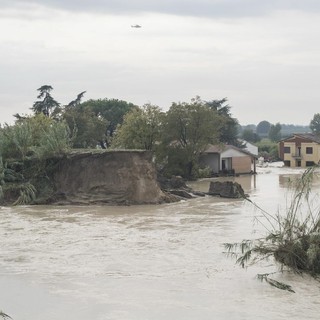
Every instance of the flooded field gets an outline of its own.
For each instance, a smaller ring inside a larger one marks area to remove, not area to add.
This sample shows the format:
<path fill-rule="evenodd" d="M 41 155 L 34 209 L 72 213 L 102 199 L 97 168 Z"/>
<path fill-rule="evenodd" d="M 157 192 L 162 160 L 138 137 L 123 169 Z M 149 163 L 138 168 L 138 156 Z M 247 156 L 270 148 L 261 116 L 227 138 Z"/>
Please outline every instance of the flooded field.
<path fill-rule="evenodd" d="M 224 243 L 251 239 L 265 234 L 265 230 L 254 219 L 259 213 L 251 204 L 243 200 L 229 200 L 213 197 L 205 197 L 166 205 L 149 206 L 108 207 L 104 206 L 76 207 L 28 206 L 24 207 L 0 208 L 0 233 L 1 240 L 0 263 L 0 308 L 14 319 L 51 320 L 61 319 L 76 320 L 92 319 L 97 320 L 157 320 L 170 319 L 174 320 L 251 319 L 319 319 L 320 309 L 320 283 L 308 277 L 286 273 L 277 275 L 277 279 L 292 284 L 296 293 L 279 290 L 257 280 L 255 274 L 276 271 L 277 267 L 272 260 L 243 270 L 224 254 Z M 288 199 L 287 182 L 301 174 L 302 170 L 269 167 L 259 169 L 257 175 L 234 178 L 242 185 L 250 199 L 271 213 L 286 209 Z M 208 191 L 210 179 L 189 183 L 195 190 Z M 319 190 L 319 183 L 315 182 L 315 191 Z"/>

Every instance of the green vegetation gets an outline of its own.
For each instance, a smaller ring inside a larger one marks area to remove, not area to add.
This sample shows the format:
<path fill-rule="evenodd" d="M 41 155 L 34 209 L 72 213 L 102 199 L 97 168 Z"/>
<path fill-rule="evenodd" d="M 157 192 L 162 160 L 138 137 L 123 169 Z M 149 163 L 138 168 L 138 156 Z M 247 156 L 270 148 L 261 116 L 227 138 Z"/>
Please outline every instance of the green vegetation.
<path fill-rule="evenodd" d="M 8 199 L 15 204 L 26 204 L 35 202 L 41 193 L 53 191 L 50 182 L 50 175 L 59 159 L 75 148 L 110 148 L 143 149 L 152 151 L 157 165 L 165 176 L 180 175 L 185 178 L 190 179 L 205 175 L 208 169 L 200 168 L 198 163 L 199 155 L 211 144 L 225 143 L 238 145 L 238 121 L 231 116 L 230 108 L 226 98 L 220 100 L 204 101 L 197 97 L 188 102 L 173 103 L 167 112 L 161 111 L 160 107 L 150 104 L 140 107 L 122 100 L 112 99 L 105 99 L 82 101 L 85 91 L 78 94 L 74 100 L 64 105 L 55 100 L 52 94 L 53 88 L 49 85 L 44 85 L 37 89 L 38 93 L 36 101 L 31 108 L 33 115 L 27 115 L 15 114 L 16 120 L 14 125 L 5 125 L 0 128 L 1 185 L 0 200 Z"/>
<path fill-rule="evenodd" d="M 3 319 L 13 319 L 11 317 L 2 311 L 0 311 L 0 317 Z"/>
<path fill-rule="evenodd" d="M 137 149 L 142 149 L 154 151 L 161 139 L 164 114 L 159 107 L 150 104 L 146 104 L 141 108 L 134 108 L 125 114 L 122 125 L 119 124 L 115 138 L 112 143 L 112 148 Z"/>
<path fill-rule="evenodd" d="M 121 100 L 115 99 L 103 99 L 93 100 L 91 99 L 79 105 L 76 111 L 86 110 L 91 113 L 94 119 L 104 122 L 103 137 L 98 140 L 101 147 L 104 148 L 108 148 L 112 145 L 112 140 L 119 126 L 123 123 L 125 115 L 129 112 L 135 109 L 139 109 L 139 107 L 131 103 Z M 78 128 L 79 130 L 79 125 L 76 124 Z"/>
<path fill-rule="evenodd" d="M 253 143 L 256 143 L 260 141 L 261 140 L 260 136 L 251 129 L 249 128 L 242 130 L 242 134 L 241 136 L 243 140 Z"/>
<path fill-rule="evenodd" d="M 231 111 L 231 107 L 227 103 L 227 98 L 224 98 L 220 100 L 214 100 L 207 102 L 206 103 L 207 106 L 218 113 L 221 118 L 223 122 L 223 126 L 220 129 L 220 142 L 237 146 L 239 146 L 238 137 L 238 120 L 232 117 Z"/>
<path fill-rule="evenodd" d="M 254 144 L 258 147 L 259 153 L 259 157 L 261 156 L 267 161 L 274 161 L 278 160 L 279 157 L 278 152 L 278 146 L 277 142 L 274 142 L 267 138 L 265 138 Z"/>
<path fill-rule="evenodd" d="M 259 123 L 256 128 L 256 132 L 261 138 L 265 138 L 268 137 L 269 132 L 271 127 L 271 125 L 268 121 L 264 120 L 260 122 Z"/>
<path fill-rule="evenodd" d="M 269 139 L 273 142 L 277 142 L 277 141 L 281 140 L 281 127 L 280 123 L 276 123 L 275 125 L 271 124 L 270 129 L 268 133 L 268 135 Z"/>
<path fill-rule="evenodd" d="M 241 137 L 245 140 L 249 142 L 255 143 L 259 141 L 263 138 L 268 138 L 273 141 L 277 142 L 278 141 L 293 134 L 303 133 L 310 132 L 310 127 L 313 132 L 313 127 L 299 125 L 287 124 L 279 124 L 281 123 L 271 124 L 265 123 L 265 121 L 261 121 L 258 125 L 260 124 L 258 131 L 258 126 L 252 124 L 244 126 L 239 126 L 239 133 Z M 263 132 L 261 135 L 261 129 Z"/>
<path fill-rule="evenodd" d="M 34 103 L 32 108 L 31 108 L 34 112 L 36 114 L 41 114 L 41 113 L 48 117 L 56 116 L 60 111 L 60 104 L 52 97 L 50 92 L 54 89 L 49 85 L 44 85 L 39 88 L 38 87 L 39 94 L 37 98 L 40 99 Z"/>
<path fill-rule="evenodd" d="M 306 170 L 301 177 L 296 180 L 291 182 L 292 192 L 292 197 L 290 205 L 286 212 L 273 215 L 260 208 L 257 204 L 253 203 L 254 206 L 258 208 L 264 218 L 256 218 L 259 223 L 265 228 L 267 235 L 263 238 L 251 240 L 244 240 L 240 243 L 226 244 L 225 246 L 230 254 L 237 257 L 236 262 L 243 267 L 256 263 L 259 261 L 273 257 L 280 267 L 280 271 L 287 269 L 300 274 L 307 273 L 314 277 L 320 276 L 320 213 L 319 208 L 313 206 L 313 197 L 311 187 L 312 180 L 316 172 L 316 166 Z M 258 276 L 259 279 L 267 281 L 268 283 L 281 289 L 293 291 L 291 287 L 285 284 L 276 281 L 270 278 L 270 274 L 263 274 Z"/>
<path fill-rule="evenodd" d="M 44 86 L 38 89 L 40 92 L 38 98 L 43 99 L 36 102 L 33 107 L 34 115 L 30 116 L 21 116 L 16 114 L 17 119 L 15 124 L 10 126 L 6 124 L 0 128 L 0 203 L 6 202 L 17 205 L 33 203 L 40 194 L 53 192 L 50 188 L 50 171 L 56 164 L 52 157 L 58 158 L 62 156 L 71 149 L 74 137 L 74 132 L 71 132 L 67 122 L 58 116 L 61 111 L 60 105 L 54 100 L 50 94 L 52 87 L 48 86 Z"/>
<path fill-rule="evenodd" d="M 320 134 L 320 113 L 316 113 L 310 123 L 310 128 L 312 132 L 316 134 Z"/>
<path fill-rule="evenodd" d="M 166 115 L 164 122 L 164 128 L 162 144 L 163 150 L 162 159 L 166 159 L 165 165 L 166 169 L 165 171 L 167 175 L 175 174 L 175 170 L 180 170 L 180 175 L 189 179 L 197 176 L 197 163 L 200 153 L 204 151 L 209 144 L 214 144 L 219 143 L 221 132 L 225 122 L 225 118 L 219 114 L 216 110 L 210 107 L 198 97 L 197 97 L 189 103 L 185 102 L 179 103 L 173 103 Z"/>

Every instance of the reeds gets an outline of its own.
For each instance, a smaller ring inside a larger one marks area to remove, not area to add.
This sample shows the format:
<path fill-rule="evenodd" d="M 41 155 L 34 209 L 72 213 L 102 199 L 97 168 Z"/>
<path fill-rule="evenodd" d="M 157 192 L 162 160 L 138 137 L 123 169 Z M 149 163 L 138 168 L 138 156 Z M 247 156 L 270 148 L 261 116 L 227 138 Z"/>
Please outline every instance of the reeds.
<path fill-rule="evenodd" d="M 0 312 L 0 317 L 3 319 L 12 319 L 10 316 L 5 313 L 1 311 Z"/>
<path fill-rule="evenodd" d="M 317 166 L 307 169 L 298 180 L 291 181 L 292 195 L 289 205 L 285 213 L 279 212 L 273 215 L 265 211 L 246 197 L 246 200 L 250 202 L 261 212 L 263 219 L 257 217 L 257 221 L 267 230 L 267 235 L 263 238 L 251 240 L 244 240 L 240 243 L 224 244 L 228 254 L 236 257 L 236 261 L 240 266 L 244 267 L 270 257 L 274 257 L 275 261 L 279 264 L 281 270 L 288 269 L 297 273 L 307 273 L 315 277 L 320 275 L 320 213 L 316 195 L 312 194 L 312 183 L 313 179 L 316 174 Z M 257 276 L 262 280 L 268 281 L 268 283 L 281 289 L 292 291 L 291 287 L 282 283 L 276 281 L 269 278 L 267 274 Z"/>

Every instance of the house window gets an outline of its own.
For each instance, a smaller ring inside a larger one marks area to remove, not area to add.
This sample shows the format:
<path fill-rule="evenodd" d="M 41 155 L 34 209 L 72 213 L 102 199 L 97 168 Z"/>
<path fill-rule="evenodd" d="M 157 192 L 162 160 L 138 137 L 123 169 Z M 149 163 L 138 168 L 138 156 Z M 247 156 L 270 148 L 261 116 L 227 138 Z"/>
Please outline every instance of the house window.
<path fill-rule="evenodd" d="M 313 154 L 313 147 L 306 147 L 306 154 Z"/>
<path fill-rule="evenodd" d="M 306 161 L 306 167 L 310 167 L 316 164 L 312 161 Z"/>
<path fill-rule="evenodd" d="M 286 147 L 285 145 L 284 149 L 284 153 L 288 154 L 289 152 L 290 154 L 290 147 Z"/>
<path fill-rule="evenodd" d="M 284 165 L 288 167 L 292 166 L 291 165 L 290 161 L 286 160 L 285 162 L 284 160 Z"/>

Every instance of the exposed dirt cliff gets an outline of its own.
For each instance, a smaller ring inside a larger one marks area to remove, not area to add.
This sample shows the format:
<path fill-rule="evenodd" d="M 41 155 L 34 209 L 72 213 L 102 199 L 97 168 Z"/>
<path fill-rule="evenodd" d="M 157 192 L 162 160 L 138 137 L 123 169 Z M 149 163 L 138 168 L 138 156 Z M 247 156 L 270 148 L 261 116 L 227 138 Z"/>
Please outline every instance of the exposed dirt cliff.
<path fill-rule="evenodd" d="M 162 192 L 157 182 L 155 165 L 152 161 L 152 153 L 145 151 L 134 151 L 91 151 L 79 153 L 75 152 L 60 160 L 58 165 L 53 175 L 53 180 L 56 191 L 51 201 L 55 203 L 61 203 L 65 204 L 70 203 L 89 204 L 96 203 L 119 204 L 154 204 L 169 201 L 168 196 Z"/>

